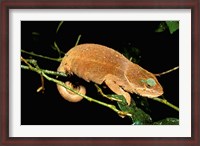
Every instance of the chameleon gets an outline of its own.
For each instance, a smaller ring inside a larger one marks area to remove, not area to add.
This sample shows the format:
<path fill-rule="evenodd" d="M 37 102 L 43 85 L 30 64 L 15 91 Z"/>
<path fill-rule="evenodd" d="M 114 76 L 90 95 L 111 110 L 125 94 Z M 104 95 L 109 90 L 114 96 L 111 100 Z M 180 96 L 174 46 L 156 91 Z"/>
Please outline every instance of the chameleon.
<path fill-rule="evenodd" d="M 72 48 L 66 53 L 57 69 L 58 72 L 67 73 L 65 74 L 75 75 L 83 79 L 88 82 L 93 82 L 100 85 L 104 83 L 109 88 L 117 95 L 123 95 L 128 105 L 130 105 L 131 101 L 131 97 L 130 93 L 139 95 L 145 97 L 152 98 L 160 96 L 163 94 L 163 89 L 159 82 L 154 74 L 146 70 L 137 64 L 132 62 L 120 53 L 109 47 L 98 44 L 87 43 L 85 44 L 81 44 L 76 46 Z M 84 98 L 66 89 L 62 86 L 57 84 L 57 88 L 62 97 L 67 100 L 71 102 L 78 102 Z M 84 95 L 86 94 L 86 90 L 84 86 L 81 85 L 74 88 L 73 84 L 68 81 L 64 83 L 69 87 L 74 89 L 80 93 Z"/>

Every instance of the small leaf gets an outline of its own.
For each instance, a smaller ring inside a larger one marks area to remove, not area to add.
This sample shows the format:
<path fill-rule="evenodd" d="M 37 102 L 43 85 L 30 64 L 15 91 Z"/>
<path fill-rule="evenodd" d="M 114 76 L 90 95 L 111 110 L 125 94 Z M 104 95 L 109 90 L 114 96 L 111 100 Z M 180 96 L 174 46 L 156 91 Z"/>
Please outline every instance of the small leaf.
<path fill-rule="evenodd" d="M 32 37 L 33 41 L 38 42 L 39 41 L 40 33 L 38 32 L 32 32 Z"/>
<path fill-rule="evenodd" d="M 151 112 L 150 106 L 148 100 L 148 98 L 140 96 L 140 97 L 137 98 L 138 101 L 136 101 L 138 106 L 139 104 L 143 110 L 144 109 L 146 111 Z"/>
<path fill-rule="evenodd" d="M 38 32 L 32 32 L 32 35 L 39 36 L 41 34 Z"/>
<path fill-rule="evenodd" d="M 171 34 L 172 34 L 177 30 L 179 29 L 179 21 L 166 21 L 166 23 L 168 27 Z"/>
<path fill-rule="evenodd" d="M 151 117 L 142 110 L 140 108 L 136 107 L 135 101 L 134 103 L 132 100 L 131 105 L 128 106 L 128 105 L 121 104 L 121 102 L 117 102 L 119 107 L 122 111 L 127 112 L 131 114 L 132 114 L 131 120 L 132 118 L 133 125 L 148 125 L 152 123 L 152 121 Z"/>
<path fill-rule="evenodd" d="M 152 123 L 154 124 L 152 125 L 179 125 L 179 119 L 175 118 L 167 118 L 162 120 Z"/>
<path fill-rule="evenodd" d="M 165 22 L 161 22 L 159 25 L 159 27 L 154 31 L 157 32 L 161 32 L 165 31 L 167 27 Z"/>

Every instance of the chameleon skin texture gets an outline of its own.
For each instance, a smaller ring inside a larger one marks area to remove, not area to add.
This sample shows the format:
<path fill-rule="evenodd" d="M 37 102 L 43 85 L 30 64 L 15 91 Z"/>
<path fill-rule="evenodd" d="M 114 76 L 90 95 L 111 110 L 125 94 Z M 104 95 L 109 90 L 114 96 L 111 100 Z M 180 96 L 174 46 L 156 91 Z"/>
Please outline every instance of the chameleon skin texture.
<path fill-rule="evenodd" d="M 133 93 L 137 94 L 141 96 L 152 98 L 157 97 L 163 94 L 163 89 L 162 87 L 156 78 L 155 75 L 149 72 L 138 65 L 130 61 L 125 57 L 121 54 L 113 49 L 102 45 L 94 44 L 83 44 L 76 46 L 69 50 L 65 55 L 60 65 L 57 70 L 60 72 L 62 72 L 70 74 L 74 74 L 80 78 L 81 78 L 88 82 L 92 81 L 97 84 L 102 84 L 103 82 L 115 93 L 119 95 L 123 95 L 127 102 L 129 106 L 131 102 L 131 97 L 129 93 Z M 58 90 L 65 99 L 72 102 L 76 102 L 82 99 L 77 95 L 71 93 L 71 98 L 69 92 L 67 96 L 63 96 L 68 91 L 58 85 L 57 84 Z M 150 86 L 147 81 L 150 79 L 154 82 L 154 86 Z M 78 90 L 82 90 L 84 88 L 83 86 Z M 81 93 L 85 95 L 85 91 Z M 80 98 L 78 100 L 75 98 Z"/>

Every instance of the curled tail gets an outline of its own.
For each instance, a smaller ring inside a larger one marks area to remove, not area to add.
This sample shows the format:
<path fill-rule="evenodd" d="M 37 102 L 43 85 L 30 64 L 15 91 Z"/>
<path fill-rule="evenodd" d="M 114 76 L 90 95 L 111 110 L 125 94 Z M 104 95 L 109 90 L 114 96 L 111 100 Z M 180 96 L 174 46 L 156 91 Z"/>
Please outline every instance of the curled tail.
<path fill-rule="evenodd" d="M 62 86 L 57 84 L 57 88 L 62 97 L 66 100 L 70 102 L 78 102 L 82 100 L 84 98 L 71 91 L 66 89 L 66 88 Z M 81 86 L 74 87 L 72 83 L 68 81 L 64 83 L 66 84 L 65 85 L 81 94 L 85 95 L 86 94 L 86 90 L 84 86 L 80 85 Z M 59 67 L 57 70 L 57 71 L 66 73 L 66 71 L 64 67 L 60 66 Z"/>

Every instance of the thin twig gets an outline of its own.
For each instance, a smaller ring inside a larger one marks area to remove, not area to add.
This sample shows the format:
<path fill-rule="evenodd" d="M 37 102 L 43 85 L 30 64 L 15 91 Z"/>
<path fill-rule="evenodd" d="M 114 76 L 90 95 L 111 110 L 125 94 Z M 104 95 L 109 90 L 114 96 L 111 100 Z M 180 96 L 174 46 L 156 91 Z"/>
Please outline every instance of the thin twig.
<path fill-rule="evenodd" d="M 58 26 L 56 32 L 57 34 L 59 30 L 64 21 L 61 21 Z"/>
<path fill-rule="evenodd" d="M 28 60 L 24 59 L 21 55 L 21 61 L 22 61 L 29 66 L 27 66 L 29 69 L 36 69 L 35 72 L 36 70 L 39 75 L 40 73 L 41 81 L 41 86 L 37 89 L 37 93 L 38 92 L 42 91 L 43 94 L 45 88 L 44 87 L 44 78 L 39 70 L 38 72 L 37 69 L 39 69 L 39 66 L 37 65 L 37 61 L 33 60 L 35 59 Z M 37 68 L 35 68 L 32 66 L 30 66 L 32 65 L 28 63 L 30 62 L 31 63 Z"/>
<path fill-rule="evenodd" d="M 44 84 L 44 78 L 40 73 L 41 82 L 41 86 L 37 89 L 37 93 L 38 92 L 42 91 L 43 94 L 45 89 Z"/>
<path fill-rule="evenodd" d="M 40 55 L 33 52 L 29 52 L 24 50 L 21 50 L 22 53 L 28 54 L 32 56 L 35 56 L 40 58 L 47 59 L 53 61 L 61 62 L 62 58 L 53 58 L 46 56 Z"/>
<path fill-rule="evenodd" d="M 151 98 L 151 99 L 162 103 L 176 110 L 177 111 L 179 111 L 179 108 L 176 106 L 172 104 L 165 99 L 157 98 L 158 97 L 155 98 Z"/>
<path fill-rule="evenodd" d="M 75 44 L 75 46 L 77 46 L 80 40 L 81 36 L 82 35 L 79 35 Z"/>
<path fill-rule="evenodd" d="M 27 63 L 29 62 L 21 56 L 21 61 L 22 61 L 29 66 L 30 69 L 32 67 L 31 64 Z"/>
<path fill-rule="evenodd" d="M 175 67 L 171 69 L 161 73 L 154 74 L 155 76 L 159 76 L 169 73 L 178 69 L 180 67 L 178 66 L 176 67 Z"/>
<path fill-rule="evenodd" d="M 54 46 L 51 47 L 58 52 L 59 58 L 59 59 L 63 58 L 60 56 L 63 54 L 64 56 L 65 52 L 61 51 L 56 42 L 55 40 L 54 42 Z"/>
<path fill-rule="evenodd" d="M 60 72 L 52 71 L 51 70 L 39 69 L 46 74 L 58 76 L 67 77 L 68 75 L 64 73 Z M 23 65 L 21 65 L 21 68 L 27 70 L 37 71 L 37 69 L 36 68 L 30 69 L 29 66 Z"/>
<path fill-rule="evenodd" d="M 34 56 L 41 58 L 46 59 L 53 61 L 61 62 L 62 60 L 61 54 L 66 54 L 64 52 L 60 50 L 56 42 L 54 40 L 54 46 L 51 47 L 58 52 L 59 56 L 59 58 L 54 58 L 46 56 L 45 56 L 38 54 L 37 54 L 33 52 L 29 52 L 21 49 L 21 52 L 29 55 Z M 75 46 L 77 46 L 80 40 L 81 36 L 82 35 L 79 35 L 75 44 Z M 60 25 L 63 23 L 58 24 Z"/>

